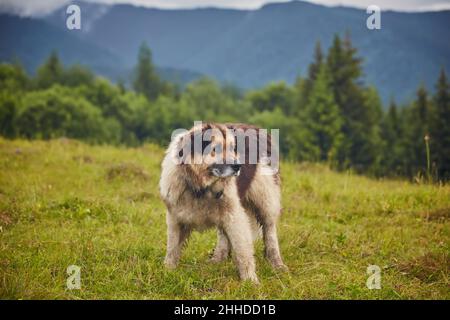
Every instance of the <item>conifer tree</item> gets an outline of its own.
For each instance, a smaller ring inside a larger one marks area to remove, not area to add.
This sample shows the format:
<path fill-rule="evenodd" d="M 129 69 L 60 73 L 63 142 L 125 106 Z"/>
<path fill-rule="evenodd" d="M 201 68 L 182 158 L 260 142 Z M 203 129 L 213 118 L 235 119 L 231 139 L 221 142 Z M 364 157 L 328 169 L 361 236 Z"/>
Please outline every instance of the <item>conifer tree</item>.
<path fill-rule="evenodd" d="M 319 73 L 324 60 L 321 45 L 319 41 L 317 41 L 315 47 L 314 55 L 314 59 L 312 63 L 309 66 L 308 71 L 308 75 L 307 79 L 309 83 L 309 88 L 312 89 L 313 84 L 317 77 Z"/>
<path fill-rule="evenodd" d="M 148 100 L 152 101 L 156 99 L 163 90 L 163 84 L 157 74 L 154 66 L 152 60 L 152 54 L 150 48 L 144 42 L 139 49 L 138 62 L 135 72 L 135 75 L 133 83 L 133 88 L 136 92 L 141 93 L 146 96 Z"/>
<path fill-rule="evenodd" d="M 298 78 L 296 82 L 295 86 L 297 90 L 298 97 L 295 103 L 297 108 L 297 114 L 301 113 L 301 110 L 305 108 L 305 107 L 308 102 L 309 96 L 313 86 L 324 60 L 323 54 L 320 42 L 317 40 L 315 47 L 314 56 L 314 60 L 310 64 L 308 68 L 308 75 L 304 78 Z"/>
<path fill-rule="evenodd" d="M 305 111 L 303 124 L 311 134 L 314 143 L 319 149 L 320 153 L 317 160 L 325 161 L 334 159 L 342 139 L 341 127 L 343 122 L 340 113 L 339 108 L 334 100 L 333 92 L 330 87 L 330 77 L 326 65 L 321 65 L 311 91 Z"/>
<path fill-rule="evenodd" d="M 37 71 L 36 82 L 36 86 L 42 89 L 47 88 L 56 83 L 61 83 L 63 79 L 64 68 L 56 52 L 54 50 L 44 64 L 39 67 Z"/>
<path fill-rule="evenodd" d="M 419 173 L 425 174 L 427 167 L 427 159 L 425 137 L 429 135 L 428 125 L 430 114 L 430 103 L 427 91 L 423 84 L 418 89 L 416 93 L 416 99 L 411 106 L 407 118 L 406 148 L 407 174 L 413 176 Z"/>
<path fill-rule="evenodd" d="M 441 69 L 440 75 L 436 87 L 436 92 L 433 98 L 433 112 L 430 118 L 430 128 L 431 138 L 430 136 L 431 152 L 432 158 L 436 165 L 439 179 L 443 179 L 447 180 L 450 179 L 450 99 L 449 84 L 444 69 Z"/>
<path fill-rule="evenodd" d="M 391 174 L 398 175 L 404 173 L 403 168 L 405 164 L 403 153 L 403 130 L 401 117 L 398 111 L 398 108 L 394 100 L 391 100 L 387 113 L 383 117 L 381 128 L 381 136 L 383 141 L 381 170 L 383 174 Z"/>
<path fill-rule="evenodd" d="M 378 95 L 374 89 L 368 89 L 363 86 L 360 78 L 362 74 L 361 59 L 356 56 L 357 51 L 352 45 L 348 34 L 343 42 L 338 35 L 335 35 L 333 43 L 329 50 L 327 58 L 327 65 L 329 69 L 331 77 L 331 86 L 334 96 L 336 102 L 339 107 L 343 120 L 342 132 L 344 136 L 343 142 L 340 147 L 338 154 L 338 160 L 341 168 L 351 167 L 359 171 L 365 171 L 377 163 L 378 149 L 380 141 L 379 136 L 378 124 L 379 112 L 379 104 L 376 100 Z"/>

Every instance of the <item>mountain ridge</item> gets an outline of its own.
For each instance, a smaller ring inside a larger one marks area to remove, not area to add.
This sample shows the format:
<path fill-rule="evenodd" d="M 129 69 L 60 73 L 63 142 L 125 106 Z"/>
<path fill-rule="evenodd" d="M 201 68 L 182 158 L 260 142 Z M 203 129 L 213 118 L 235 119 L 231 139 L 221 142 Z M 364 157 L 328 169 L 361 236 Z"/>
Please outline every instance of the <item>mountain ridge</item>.
<path fill-rule="evenodd" d="M 206 75 L 221 81 L 234 83 L 245 89 L 257 88 L 273 81 L 286 81 L 292 84 L 298 75 L 304 75 L 312 59 L 315 42 L 320 39 L 325 52 L 330 45 L 334 34 L 350 33 L 353 44 L 362 58 L 366 83 L 376 85 L 385 103 L 392 97 L 403 102 L 412 98 L 417 87 L 422 81 L 428 88 L 432 88 L 441 66 L 450 71 L 450 44 L 447 40 L 450 27 L 450 11 L 411 12 L 383 11 L 381 17 L 382 29 L 370 31 L 365 27 L 368 15 L 364 10 L 342 6 L 332 7 L 297 1 L 283 3 L 269 3 L 255 10 L 209 8 L 191 9 L 162 9 L 141 7 L 127 4 L 110 5 L 76 2 L 82 8 L 82 32 L 65 30 L 65 10 L 58 10 L 40 19 L 67 34 L 71 33 L 86 43 L 97 46 L 122 61 L 111 65 L 117 69 L 129 70 L 136 61 L 137 51 L 141 43 L 145 41 L 152 49 L 155 63 L 160 67 L 168 67 Z M 105 12 L 94 19 L 95 11 L 106 7 Z M 89 27 L 84 29 L 86 22 Z"/>

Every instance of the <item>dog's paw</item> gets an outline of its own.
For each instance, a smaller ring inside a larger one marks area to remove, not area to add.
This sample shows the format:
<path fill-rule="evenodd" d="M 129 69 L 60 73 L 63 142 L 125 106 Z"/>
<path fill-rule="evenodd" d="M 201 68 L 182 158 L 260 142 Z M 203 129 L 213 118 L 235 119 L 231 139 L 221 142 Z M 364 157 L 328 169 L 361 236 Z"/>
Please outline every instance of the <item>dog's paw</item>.
<path fill-rule="evenodd" d="M 289 272 L 289 268 L 283 263 L 281 263 L 273 265 L 273 268 L 278 271 L 281 272 Z"/>
<path fill-rule="evenodd" d="M 241 281 L 248 282 L 250 282 L 256 285 L 259 285 L 260 283 L 258 278 L 255 272 L 249 272 L 247 273 L 241 274 L 240 277 Z"/>
<path fill-rule="evenodd" d="M 252 284 L 256 285 L 260 285 L 260 283 L 258 278 L 255 273 L 254 275 L 251 275 L 247 278 L 242 280 L 246 281 L 250 281 Z"/>
<path fill-rule="evenodd" d="M 222 262 L 226 259 L 225 258 L 213 256 L 213 258 L 212 256 L 209 260 L 209 262 L 213 264 L 217 264 Z"/>
<path fill-rule="evenodd" d="M 170 270 L 176 269 L 177 265 L 177 263 L 173 261 L 166 259 L 164 262 L 165 267 Z"/>
<path fill-rule="evenodd" d="M 228 256 L 228 254 L 215 254 L 215 253 L 210 257 L 209 261 L 210 263 L 214 263 L 214 264 L 223 262 L 223 261 L 227 260 Z"/>

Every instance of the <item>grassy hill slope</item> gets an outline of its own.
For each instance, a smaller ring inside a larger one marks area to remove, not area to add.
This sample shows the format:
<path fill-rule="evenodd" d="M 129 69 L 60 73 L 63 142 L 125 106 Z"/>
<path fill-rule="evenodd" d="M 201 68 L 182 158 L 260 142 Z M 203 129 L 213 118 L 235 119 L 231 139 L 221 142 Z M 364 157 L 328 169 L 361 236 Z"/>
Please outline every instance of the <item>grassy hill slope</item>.
<path fill-rule="evenodd" d="M 195 233 L 190 240 L 177 271 L 166 271 L 163 266 L 166 239 L 164 207 L 158 196 L 159 165 L 164 151 L 150 144 L 135 149 L 106 146 L 89 146 L 76 141 L 63 139 L 46 142 L 9 141 L 0 139 L 0 298 L 99 299 L 103 298 L 174 299 L 226 298 L 283 299 L 340 298 L 373 299 L 428 298 L 449 299 L 449 242 L 450 186 L 415 185 L 401 181 L 377 181 L 347 173 L 335 173 L 321 166 L 284 163 L 282 169 L 284 210 L 279 226 L 280 246 L 290 273 L 275 273 L 263 258 L 261 240 L 256 244 L 257 272 L 262 283 L 259 287 L 239 282 L 236 270 L 231 260 L 214 266 L 207 261 L 215 243 L 215 232 Z M 66 268 L 70 265 L 81 266 L 81 290 L 67 290 L 66 285 Z M 372 263 L 381 267 L 381 290 L 368 290 L 366 267 Z"/>

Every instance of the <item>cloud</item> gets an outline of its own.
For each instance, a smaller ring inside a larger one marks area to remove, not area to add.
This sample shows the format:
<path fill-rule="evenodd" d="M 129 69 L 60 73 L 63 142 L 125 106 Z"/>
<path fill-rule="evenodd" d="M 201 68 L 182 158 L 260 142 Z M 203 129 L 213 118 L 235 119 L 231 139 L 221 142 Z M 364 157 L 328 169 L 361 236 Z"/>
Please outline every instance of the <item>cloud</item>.
<path fill-rule="evenodd" d="M 114 4 L 125 3 L 147 7 L 153 7 L 169 9 L 185 8 L 206 7 L 237 8 L 235 9 L 256 9 L 269 2 L 286 2 L 290 0 L 248 0 L 244 1 L 240 0 L 84 0 L 85 2 L 89 2 L 107 4 Z M 26 16 L 35 15 L 45 15 L 63 6 L 67 5 L 74 1 L 68 0 L 0 0 L 0 12 L 8 12 Z"/>
<path fill-rule="evenodd" d="M 39 15 L 48 13 L 70 2 L 70 0 L 43 0 L 39 1 L 27 0 L 0 0 L 0 12 L 7 12 L 26 16 L 33 15 Z"/>
<path fill-rule="evenodd" d="M 236 8 L 239 9 L 256 9 L 269 2 L 286 2 L 289 0 L 186 0 L 86 0 L 84 1 L 108 4 L 127 3 L 141 6 L 171 9 L 182 8 L 207 7 Z M 343 5 L 352 7 L 365 8 L 370 5 L 377 5 L 383 10 L 414 11 L 439 10 L 450 9 L 450 0 L 398 0 L 394 1 L 390 0 L 310 0 L 309 2 L 330 6 Z M 27 16 L 32 15 L 41 15 L 49 13 L 54 10 L 70 3 L 70 0 L 0 0 L 0 12 L 9 12 Z"/>
<path fill-rule="evenodd" d="M 140 5 L 149 7 L 168 8 L 166 9 L 184 8 L 207 7 L 235 8 L 244 9 L 255 9 L 260 7 L 266 3 L 271 2 L 287 2 L 290 0 L 244 0 L 246 1 L 238 0 L 89 0 L 91 1 L 107 3 L 132 3 L 136 5 Z"/>
<path fill-rule="evenodd" d="M 361 8 L 366 8 L 370 5 L 377 5 L 383 10 L 411 11 L 426 11 L 450 9 L 450 0 L 394 0 L 396 1 L 388 0 L 313 0 L 309 2 L 331 6 L 341 5 L 354 7 Z"/>

